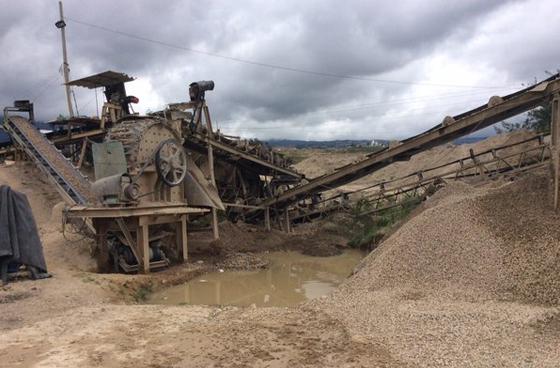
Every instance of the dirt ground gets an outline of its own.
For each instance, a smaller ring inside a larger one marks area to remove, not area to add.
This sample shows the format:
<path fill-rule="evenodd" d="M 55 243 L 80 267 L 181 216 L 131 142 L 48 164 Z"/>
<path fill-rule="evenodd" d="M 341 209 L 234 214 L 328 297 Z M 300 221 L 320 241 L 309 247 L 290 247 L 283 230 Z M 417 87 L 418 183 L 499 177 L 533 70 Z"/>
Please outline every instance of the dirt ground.
<path fill-rule="evenodd" d="M 61 204 L 58 196 L 32 165 L 24 163 L 0 168 L 0 184 L 6 184 L 28 196 L 38 225 L 51 278 L 39 281 L 21 280 L 0 288 L 0 353 L 3 357 L 0 367 L 74 367 L 78 364 L 87 367 L 235 367 L 258 366 L 276 367 L 295 366 L 368 366 L 370 362 L 378 362 L 378 366 L 390 366 L 393 362 L 390 354 L 380 347 L 350 339 L 344 327 L 324 313 L 307 308 L 273 308 L 269 309 L 200 307 L 184 306 L 172 307 L 136 304 L 142 299 L 142 293 L 182 282 L 215 268 L 244 269 L 263 266 L 259 252 L 277 250 L 302 250 L 306 244 L 311 245 L 311 252 L 321 253 L 344 243 L 340 240 L 326 239 L 308 229 L 293 236 L 277 231 L 268 233 L 249 225 L 224 223 L 220 225 L 223 241 L 209 246 L 204 234 L 194 233 L 190 240 L 190 263 L 150 275 L 97 274 L 89 250 L 92 241 L 75 234 L 61 232 Z"/>
<path fill-rule="evenodd" d="M 303 249 L 306 244 L 316 244 L 320 254 L 325 243 L 328 249 L 340 247 L 342 240 L 323 235 L 319 229 L 304 227 L 295 236 L 276 232 L 269 235 L 251 226 L 222 224 L 224 240 L 208 249 L 201 234 L 193 234 L 191 262 L 151 275 L 101 275 L 93 272 L 94 264 L 89 255 L 89 240 L 60 232 L 60 199 L 29 164 L 0 167 L 0 182 L 28 195 L 39 226 L 51 279 L 13 282 L 0 289 L 0 366 L 5 367 L 296 367 L 558 367 L 560 359 L 560 244 L 559 218 L 549 206 L 550 181 L 546 172 L 529 173 L 515 181 L 500 181 L 475 185 L 452 183 L 432 197 L 357 267 L 354 274 L 332 294 L 295 307 L 273 308 L 141 305 L 142 293 L 186 280 L 221 264 L 246 267 L 258 264 L 258 251 L 278 249 Z M 249 251 L 250 259 L 238 257 Z"/>

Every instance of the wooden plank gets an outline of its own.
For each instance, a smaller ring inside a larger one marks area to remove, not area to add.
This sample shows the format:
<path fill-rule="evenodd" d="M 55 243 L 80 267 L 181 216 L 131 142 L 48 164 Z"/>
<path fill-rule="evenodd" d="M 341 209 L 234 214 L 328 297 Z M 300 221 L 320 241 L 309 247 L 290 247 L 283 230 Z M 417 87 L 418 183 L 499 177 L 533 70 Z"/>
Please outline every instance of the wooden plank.
<path fill-rule="evenodd" d="M 213 185 L 217 188 L 215 177 L 214 159 L 213 150 L 213 146 L 210 144 L 208 144 L 207 151 L 210 180 Z M 208 107 L 204 101 L 202 106 L 204 113 L 206 124 L 207 138 L 209 142 L 213 140 L 213 129 Z M 212 227 L 213 239 L 215 240 L 219 239 L 217 208 L 211 207 L 212 223 Z"/>
<path fill-rule="evenodd" d="M 267 207 L 265 209 L 265 228 L 267 231 L 271 231 L 270 213 L 270 209 L 271 208 Z"/>
<path fill-rule="evenodd" d="M 108 224 L 108 220 L 102 219 L 94 219 L 93 222 L 93 226 L 95 230 L 98 250 L 97 251 L 96 258 L 97 272 L 102 273 L 106 273 L 110 271 L 109 258 L 109 254 L 107 240 Z"/>
<path fill-rule="evenodd" d="M 75 206 L 68 209 L 66 214 L 68 218 L 75 217 L 104 218 L 122 217 L 143 216 L 153 215 L 154 216 L 165 215 L 203 213 L 208 212 L 208 209 L 195 207 L 188 207 L 184 205 L 178 205 L 168 204 L 170 205 L 133 207 L 95 207 Z"/>
<path fill-rule="evenodd" d="M 181 214 L 173 214 L 171 215 L 161 215 L 153 216 L 149 215 L 145 216 L 141 216 L 139 219 L 139 226 L 149 225 L 166 224 L 173 223 L 177 222 L 180 217 L 181 216 L 185 216 Z"/>
<path fill-rule="evenodd" d="M 222 202 L 224 206 L 228 207 L 241 208 L 261 209 L 265 209 L 266 208 L 261 206 L 247 205 L 234 203 Z"/>
<path fill-rule="evenodd" d="M 115 219 L 118 225 L 120 230 L 123 234 L 129 245 L 133 254 L 138 262 L 140 263 L 140 258 L 137 249 L 139 248 L 138 247 L 135 240 L 129 230 L 123 218 L 117 218 Z"/>
<path fill-rule="evenodd" d="M 82 143 L 82 145 L 80 153 L 79 160 L 77 164 L 77 168 L 80 169 L 83 163 L 87 149 L 88 142 L 87 138 L 85 138 Z"/>
<path fill-rule="evenodd" d="M 285 231 L 288 233 L 292 232 L 291 231 L 291 227 L 289 211 L 287 209 L 285 212 Z"/>
<path fill-rule="evenodd" d="M 149 245 L 149 228 L 148 224 L 143 226 L 139 226 L 137 232 L 137 240 L 136 242 L 139 258 L 138 260 L 139 264 L 138 271 L 144 273 L 149 273 L 150 271 L 149 256 L 150 258 Z"/>

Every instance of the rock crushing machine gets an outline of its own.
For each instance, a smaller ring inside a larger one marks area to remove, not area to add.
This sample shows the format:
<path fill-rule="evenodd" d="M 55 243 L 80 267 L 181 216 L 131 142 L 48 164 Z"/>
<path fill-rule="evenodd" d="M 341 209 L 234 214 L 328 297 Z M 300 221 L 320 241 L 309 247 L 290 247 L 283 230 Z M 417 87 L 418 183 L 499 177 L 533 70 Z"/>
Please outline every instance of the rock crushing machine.
<path fill-rule="evenodd" d="M 183 146 L 183 129 L 179 121 L 157 116 L 141 116 L 129 113 L 128 104 L 134 101 L 134 97 L 124 95 L 124 83 L 130 78 L 125 75 L 111 72 L 82 79 L 73 83 L 92 88 L 103 85 L 110 94 L 103 114 L 111 117 L 107 126 L 102 118 L 102 128 L 108 129 L 101 142 L 91 142 L 95 180 L 89 181 L 59 149 L 33 126 L 33 106 L 24 100 L 4 109 L 3 127 L 11 136 L 14 141 L 49 179 L 69 206 L 64 214 L 67 219 L 81 219 L 95 235 L 97 265 L 100 272 L 120 271 L 129 272 L 145 272 L 164 267 L 175 261 L 181 262 L 187 259 L 187 217 L 203 214 L 214 208 L 224 209 L 213 182 L 196 165 Z M 14 112 L 28 113 L 29 117 L 13 115 Z"/>

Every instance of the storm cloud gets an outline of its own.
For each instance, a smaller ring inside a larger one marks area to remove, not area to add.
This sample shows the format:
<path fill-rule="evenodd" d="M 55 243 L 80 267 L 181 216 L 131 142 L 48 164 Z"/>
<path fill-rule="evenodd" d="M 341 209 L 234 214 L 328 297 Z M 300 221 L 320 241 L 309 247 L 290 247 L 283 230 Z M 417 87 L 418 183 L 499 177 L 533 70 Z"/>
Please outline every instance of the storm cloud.
<path fill-rule="evenodd" d="M 168 103 L 186 100 L 189 82 L 212 78 L 217 87 L 206 96 L 216 125 L 227 133 L 264 138 L 329 139 L 404 138 L 440 122 L 445 115 L 459 113 L 486 101 L 492 95 L 506 94 L 537 78 L 544 78 L 546 70 L 556 71 L 560 57 L 560 49 L 554 46 L 560 24 L 554 1 L 370 1 L 204 1 L 88 1 L 68 0 L 64 2 L 71 73 L 72 79 L 107 70 L 122 71 L 137 78 L 127 89 L 140 98 L 139 112 L 161 109 Z M 4 2 L 0 16 L 0 45 L 4 51 L 0 66 L 0 102 L 4 107 L 16 99 L 33 99 L 39 119 L 48 120 L 66 112 L 62 85 L 60 35 L 53 23 L 59 18 L 57 1 L 37 1 Z M 94 91 L 75 88 L 79 114 L 93 115 L 97 112 Z"/>

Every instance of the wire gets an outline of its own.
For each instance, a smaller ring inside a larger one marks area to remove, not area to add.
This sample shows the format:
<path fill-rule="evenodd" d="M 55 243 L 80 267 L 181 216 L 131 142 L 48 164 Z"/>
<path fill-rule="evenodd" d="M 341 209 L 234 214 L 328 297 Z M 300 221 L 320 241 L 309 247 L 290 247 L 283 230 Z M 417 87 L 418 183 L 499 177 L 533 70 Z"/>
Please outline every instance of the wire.
<path fill-rule="evenodd" d="M 395 106 L 407 104 L 414 102 L 439 99 L 449 99 L 463 97 L 474 97 L 480 95 L 486 95 L 486 91 L 478 91 L 465 94 L 446 94 L 405 99 L 384 102 L 380 101 L 368 104 L 349 106 L 347 108 L 341 107 L 343 108 L 334 109 L 318 110 L 307 113 L 303 113 L 300 115 L 310 116 L 328 113 L 349 112 L 368 109 L 381 106 Z M 229 119 L 225 120 L 215 120 L 227 126 L 228 124 L 235 123 L 239 119 Z M 480 102 L 477 100 L 471 100 L 474 102 Z M 449 104 L 444 105 L 439 105 L 440 106 L 448 106 Z M 467 103 L 471 101 L 463 102 L 461 103 Z M 439 106 L 437 105 L 431 105 L 434 106 Z"/>
<path fill-rule="evenodd" d="M 383 113 L 371 115 L 368 115 L 367 118 L 378 117 L 387 118 L 392 120 L 413 117 L 437 116 L 441 116 L 441 110 L 438 109 L 442 107 L 455 106 L 457 102 L 452 103 L 432 105 L 430 106 L 439 110 L 427 111 L 422 115 L 414 114 L 387 114 Z M 240 127 L 234 124 L 224 124 L 227 122 L 234 122 L 231 120 L 227 121 L 221 121 L 222 126 L 230 127 L 230 129 L 234 128 L 238 128 L 238 130 L 265 130 L 282 129 L 287 126 L 265 127 Z M 421 112 L 425 110 L 422 108 L 417 108 L 406 111 L 409 112 L 419 111 Z M 462 102 L 466 104 L 472 102 L 477 102 L 480 100 L 471 100 L 473 101 Z"/>
<path fill-rule="evenodd" d="M 41 96 L 45 93 L 52 84 L 59 79 L 60 76 L 57 74 L 56 76 L 45 83 L 43 85 L 36 94 L 32 96 L 30 100 L 34 102 L 37 102 Z"/>
<path fill-rule="evenodd" d="M 206 51 L 191 48 L 182 46 L 159 40 L 153 39 L 91 23 L 69 17 L 65 18 L 74 23 L 82 25 L 142 41 L 184 51 L 213 57 L 240 63 L 284 71 L 330 78 L 344 79 L 366 81 L 380 83 L 408 85 L 419 85 L 437 87 L 466 88 L 479 89 L 500 89 L 506 86 L 481 86 L 453 84 L 405 81 L 399 80 L 381 79 L 331 73 L 298 68 L 277 64 L 273 64 L 252 60 Z"/>
<path fill-rule="evenodd" d="M 399 105 L 408 104 L 412 102 L 440 99 L 449 99 L 461 97 L 468 97 L 482 95 L 487 95 L 487 91 L 478 91 L 474 92 L 458 94 L 446 94 L 413 98 L 389 101 L 384 102 L 382 101 L 367 104 L 343 107 L 336 109 L 317 110 L 312 113 L 330 113 L 350 111 L 355 111 L 359 110 L 368 109 L 372 107 L 387 106 Z"/>

